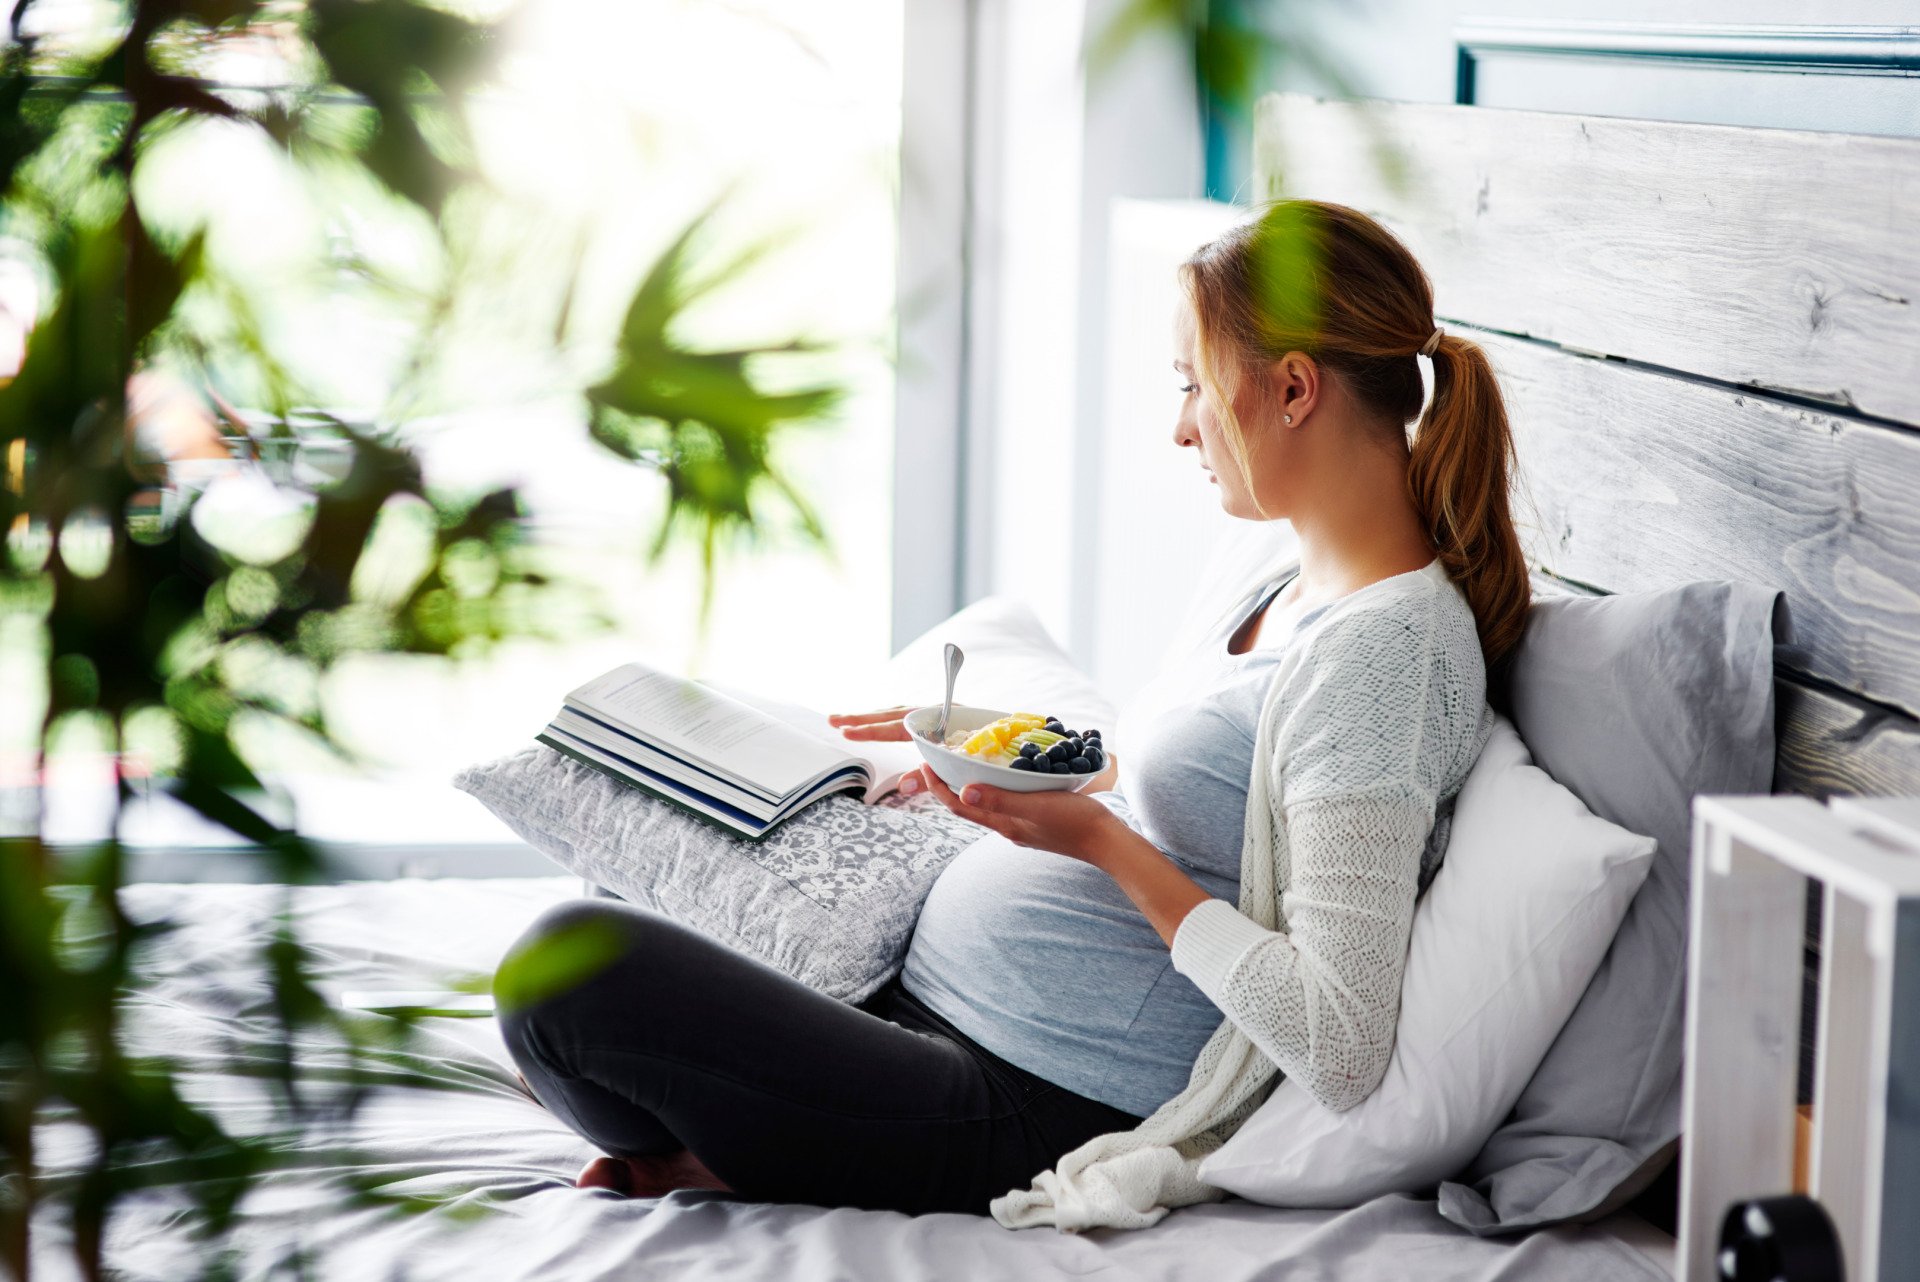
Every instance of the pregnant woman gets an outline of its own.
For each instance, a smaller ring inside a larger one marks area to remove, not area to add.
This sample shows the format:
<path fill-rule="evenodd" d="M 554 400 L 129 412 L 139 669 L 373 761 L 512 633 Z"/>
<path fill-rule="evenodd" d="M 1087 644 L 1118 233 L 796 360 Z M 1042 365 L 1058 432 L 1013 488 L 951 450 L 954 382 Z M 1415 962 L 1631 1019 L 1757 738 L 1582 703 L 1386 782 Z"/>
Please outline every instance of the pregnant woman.
<path fill-rule="evenodd" d="M 1282 202 L 1200 250 L 1182 268 L 1174 363 L 1186 397 L 1171 439 L 1195 452 L 1234 517 L 1293 522 L 1300 555 L 1253 585 L 1199 645 L 1156 677 L 1112 737 L 1123 752 L 1085 793 L 952 792 L 925 768 L 905 781 L 991 831 L 942 872 L 923 908 L 902 974 L 858 1008 L 839 1003 L 660 916 L 606 899 L 565 904 L 538 921 L 516 949 L 595 919 L 625 941 L 614 962 L 574 988 L 501 1018 L 509 1047 L 536 1098 L 603 1151 L 578 1182 L 648 1197 L 684 1187 L 732 1190 L 744 1198 L 920 1212 L 992 1213 L 1005 1225 L 1142 1226 L 1176 1206 L 1217 1197 L 1193 1172 L 1287 1075 L 1330 1109 L 1349 1109 L 1375 1090 L 1389 1064 L 1414 903 L 1438 868 L 1452 801 L 1489 732 L 1484 669 L 1517 641 L 1530 595 L 1509 511 L 1510 437 L 1499 387 L 1481 348 L 1435 327 L 1429 282 L 1407 250 L 1377 223 L 1344 206 Z M 899 708 L 835 718 L 850 739 L 906 738 Z M 1420 358 L 1431 358 L 1432 397 L 1425 411 Z"/>

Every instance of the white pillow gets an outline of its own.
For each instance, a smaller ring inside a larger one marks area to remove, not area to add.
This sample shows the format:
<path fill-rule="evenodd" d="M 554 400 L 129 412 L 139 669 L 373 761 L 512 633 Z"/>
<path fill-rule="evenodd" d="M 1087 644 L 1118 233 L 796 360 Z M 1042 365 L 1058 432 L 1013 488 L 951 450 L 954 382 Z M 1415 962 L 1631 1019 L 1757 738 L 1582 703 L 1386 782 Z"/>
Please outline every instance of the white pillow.
<path fill-rule="evenodd" d="M 1199 1166 L 1201 1180 L 1252 1200 L 1290 1207 L 1351 1207 L 1386 1193 L 1424 1191 L 1465 1166 L 1509 1112 L 1595 973 L 1633 896 L 1650 870 L 1655 842 L 1594 816 L 1573 794 L 1536 767 L 1511 723 L 1499 717 L 1458 798 L 1445 863 L 1415 911 L 1394 1053 L 1381 1086 L 1356 1108 L 1338 1114 L 1319 1105 L 1301 1086 L 1285 1080 L 1236 1134 Z"/>

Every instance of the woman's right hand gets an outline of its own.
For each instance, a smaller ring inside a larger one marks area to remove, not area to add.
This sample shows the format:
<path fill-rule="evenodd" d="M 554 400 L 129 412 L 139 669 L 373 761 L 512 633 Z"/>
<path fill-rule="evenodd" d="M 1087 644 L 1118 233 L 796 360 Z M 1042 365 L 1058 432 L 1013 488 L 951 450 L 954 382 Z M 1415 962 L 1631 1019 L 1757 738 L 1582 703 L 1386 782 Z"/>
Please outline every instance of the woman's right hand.
<path fill-rule="evenodd" d="M 913 710 L 912 706 L 901 705 L 870 712 L 851 714 L 829 714 L 829 724 L 840 728 L 843 738 L 861 741 L 908 741 L 910 736 L 904 724 L 904 716 Z"/>

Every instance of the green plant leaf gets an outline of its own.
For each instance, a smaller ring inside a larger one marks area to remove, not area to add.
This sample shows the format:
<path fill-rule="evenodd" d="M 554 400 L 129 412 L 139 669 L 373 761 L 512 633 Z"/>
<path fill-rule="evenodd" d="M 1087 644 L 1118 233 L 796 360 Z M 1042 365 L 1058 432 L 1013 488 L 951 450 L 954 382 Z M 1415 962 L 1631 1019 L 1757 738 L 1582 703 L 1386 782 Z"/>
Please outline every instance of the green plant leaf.
<path fill-rule="evenodd" d="M 568 923 L 541 935 L 504 957 L 492 981 L 499 1012 L 506 1014 L 521 1011 L 573 989 L 601 972 L 619 956 L 624 946 L 616 928 L 604 920 L 588 919 Z"/>

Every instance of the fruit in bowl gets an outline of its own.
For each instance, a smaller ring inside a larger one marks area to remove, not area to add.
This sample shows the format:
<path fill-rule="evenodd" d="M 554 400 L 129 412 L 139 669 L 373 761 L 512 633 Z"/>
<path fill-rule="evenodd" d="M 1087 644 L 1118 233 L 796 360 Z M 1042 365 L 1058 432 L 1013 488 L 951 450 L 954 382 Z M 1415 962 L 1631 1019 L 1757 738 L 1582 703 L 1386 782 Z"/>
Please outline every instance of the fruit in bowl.
<path fill-rule="evenodd" d="M 1003 711 L 954 705 L 944 744 L 931 737 L 941 711 L 937 705 L 911 711 L 903 721 L 919 752 L 943 782 L 956 791 L 973 782 L 1023 792 L 1080 790 L 1106 768 L 1108 761 L 1101 731 L 1097 729 L 1073 730 L 1055 717 L 1040 713 Z"/>

